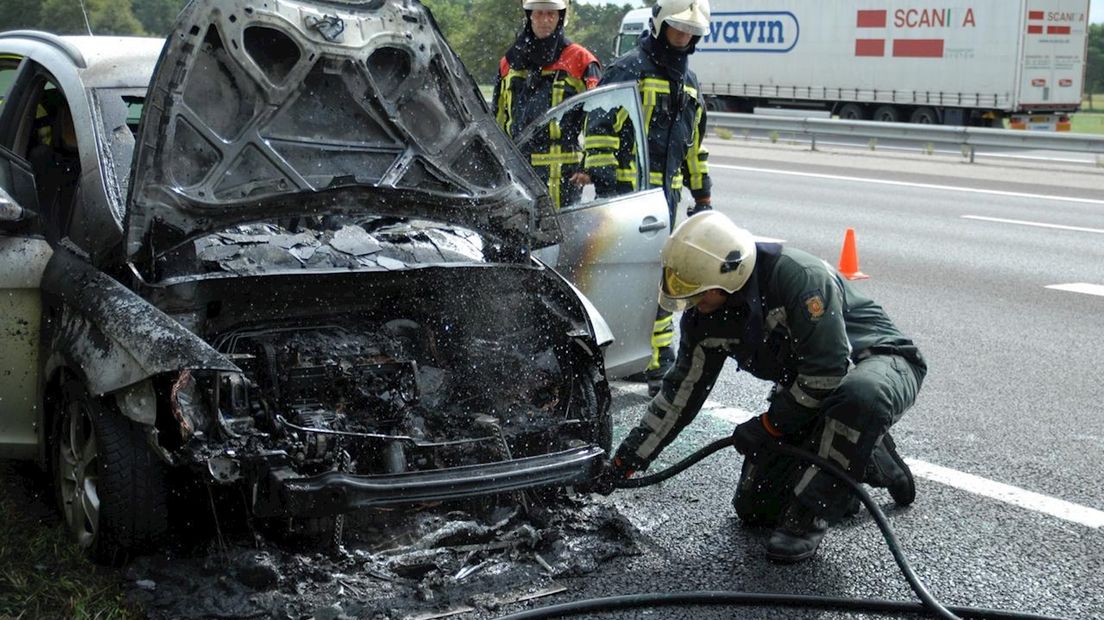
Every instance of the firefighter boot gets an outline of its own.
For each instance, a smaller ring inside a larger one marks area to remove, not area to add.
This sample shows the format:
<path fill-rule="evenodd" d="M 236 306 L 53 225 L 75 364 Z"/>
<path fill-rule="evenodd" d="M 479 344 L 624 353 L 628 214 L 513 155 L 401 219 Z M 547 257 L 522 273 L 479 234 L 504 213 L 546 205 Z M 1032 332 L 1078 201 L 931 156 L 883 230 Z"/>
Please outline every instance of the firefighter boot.
<path fill-rule="evenodd" d="M 906 463 L 897 452 L 895 443 L 887 432 L 875 447 L 867 466 L 864 481 L 872 486 L 887 488 L 892 498 L 898 506 L 908 506 L 915 500 L 916 492 L 914 478 Z"/>
<path fill-rule="evenodd" d="M 837 520 L 833 520 L 833 523 L 840 521 L 846 518 L 853 517 L 859 514 L 863 506 L 863 505 L 858 495 L 851 493 L 848 499 L 841 517 Z"/>
<path fill-rule="evenodd" d="M 766 554 L 769 560 L 784 563 L 794 563 L 813 557 L 827 530 L 827 523 L 795 499 L 782 516 L 778 528 L 773 531 L 768 542 Z"/>

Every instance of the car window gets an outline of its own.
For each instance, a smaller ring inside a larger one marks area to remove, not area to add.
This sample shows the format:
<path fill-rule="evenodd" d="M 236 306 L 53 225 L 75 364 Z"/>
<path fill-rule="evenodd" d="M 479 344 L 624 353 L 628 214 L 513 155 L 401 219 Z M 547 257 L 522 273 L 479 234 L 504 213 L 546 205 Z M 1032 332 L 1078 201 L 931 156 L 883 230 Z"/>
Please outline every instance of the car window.
<path fill-rule="evenodd" d="M 561 192 L 558 203 L 562 210 L 574 209 L 613 197 L 632 193 L 648 187 L 643 176 L 647 171 L 645 150 L 637 146 L 645 144 L 642 129 L 634 120 L 639 118 L 639 100 L 635 85 L 626 83 L 605 87 L 576 96 L 552 110 L 544 117 L 534 123 L 519 139 L 519 147 L 542 177 L 548 180 L 549 189 L 555 200 L 557 188 Z M 579 189 L 577 172 L 584 172 L 589 183 Z"/>
<path fill-rule="evenodd" d="M 21 58 L 17 56 L 0 53 L 0 109 L 1 111 L 16 74 Z"/>
<path fill-rule="evenodd" d="M 78 143 L 78 132 L 66 94 L 58 85 L 57 80 L 43 67 L 31 61 L 24 61 L 18 80 L 12 83 L 4 104 L 8 108 L 4 116 L 12 125 L 5 128 L 9 159 L 23 165 L 11 167 L 12 171 L 25 169 L 33 178 L 34 200 L 21 195 L 19 199 L 24 206 L 35 205 L 43 231 L 47 236 L 64 234 L 63 228 L 69 217 L 80 180 L 80 161 Z"/>

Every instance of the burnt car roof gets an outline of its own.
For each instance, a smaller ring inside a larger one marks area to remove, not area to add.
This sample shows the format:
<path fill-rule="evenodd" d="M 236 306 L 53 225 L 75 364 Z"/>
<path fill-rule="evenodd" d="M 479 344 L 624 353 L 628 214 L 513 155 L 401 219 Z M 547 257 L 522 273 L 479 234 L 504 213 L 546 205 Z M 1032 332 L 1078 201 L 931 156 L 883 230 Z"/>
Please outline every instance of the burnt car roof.
<path fill-rule="evenodd" d="M 241 223 L 283 217 L 337 213 L 407 215 L 464 225 L 506 243 L 536 248 L 560 241 L 547 191 L 519 152 L 497 126 L 473 79 L 443 38 L 429 11 L 416 0 L 315 1 L 305 0 L 194 0 L 186 6 L 163 50 L 152 79 L 139 132 L 127 214 L 127 257 L 134 262 L 149 260 L 194 237 Z"/>

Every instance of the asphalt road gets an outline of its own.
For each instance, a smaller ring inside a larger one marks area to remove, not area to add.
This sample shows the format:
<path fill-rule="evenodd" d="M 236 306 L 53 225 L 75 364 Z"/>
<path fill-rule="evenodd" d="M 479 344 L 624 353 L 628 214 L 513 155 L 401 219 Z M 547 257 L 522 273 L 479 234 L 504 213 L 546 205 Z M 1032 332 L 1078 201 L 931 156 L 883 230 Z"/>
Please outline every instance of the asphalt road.
<path fill-rule="evenodd" d="M 858 285 L 880 302 L 924 351 L 931 368 L 919 399 L 892 433 L 919 478 L 916 504 L 899 510 L 883 490 L 875 491 L 913 567 L 935 595 L 946 604 L 1007 609 L 1073 618 L 1104 618 L 1104 430 L 1101 346 L 1104 341 L 1104 168 L 965 165 L 951 158 L 819 153 L 718 142 L 710 143 L 715 206 L 760 236 L 775 238 L 837 262 L 846 228 L 856 229 L 861 270 L 871 277 Z M 627 593 L 690 590 L 730 590 L 915 600 L 867 512 L 832 529 L 814 560 L 795 566 L 774 566 L 762 556 L 768 531 L 740 527 L 729 503 L 741 460 L 734 452 L 726 451 L 656 488 L 618 492 L 609 498 L 643 534 L 642 555 L 610 561 L 598 574 L 565 582 L 568 591 L 551 602 Z M 656 469 L 731 431 L 734 422 L 763 409 L 767 385 L 728 367 L 702 413 L 663 457 Z M 603 614 L 609 618 L 858 618 L 844 612 L 701 608 Z M 616 440 L 640 418 L 646 402 L 641 386 L 615 385 Z"/>

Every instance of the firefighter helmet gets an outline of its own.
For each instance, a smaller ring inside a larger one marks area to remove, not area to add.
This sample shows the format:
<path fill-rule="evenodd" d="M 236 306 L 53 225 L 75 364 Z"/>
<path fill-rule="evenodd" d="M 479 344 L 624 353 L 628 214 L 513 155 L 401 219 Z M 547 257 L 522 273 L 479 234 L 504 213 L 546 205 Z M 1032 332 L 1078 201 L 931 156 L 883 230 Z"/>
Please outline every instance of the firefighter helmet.
<path fill-rule="evenodd" d="M 653 8 L 650 24 L 652 38 L 659 39 L 663 23 L 682 31 L 698 37 L 705 35 L 709 31 L 710 8 L 708 0 L 658 0 Z"/>
<path fill-rule="evenodd" d="M 751 233 L 739 227 L 721 212 L 705 211 L 692 216 L 677 227 L 665 243 L 660 255 L 663 270 L 659 293 L 660 306 L 670 311 L 681 311 L 695 304 L 704 292 L 711 289 L 721 289 L 730 294 L 742 289 L 750 278 L 756 262 L 756 246 Z"/>
<path fill-rule="evenodd" d="M 568 8 L 569 0 L 523 0 L 522 5 L 523 9 L 527 11 L 536 10 L 547 10 L 566 11 Z"/>

